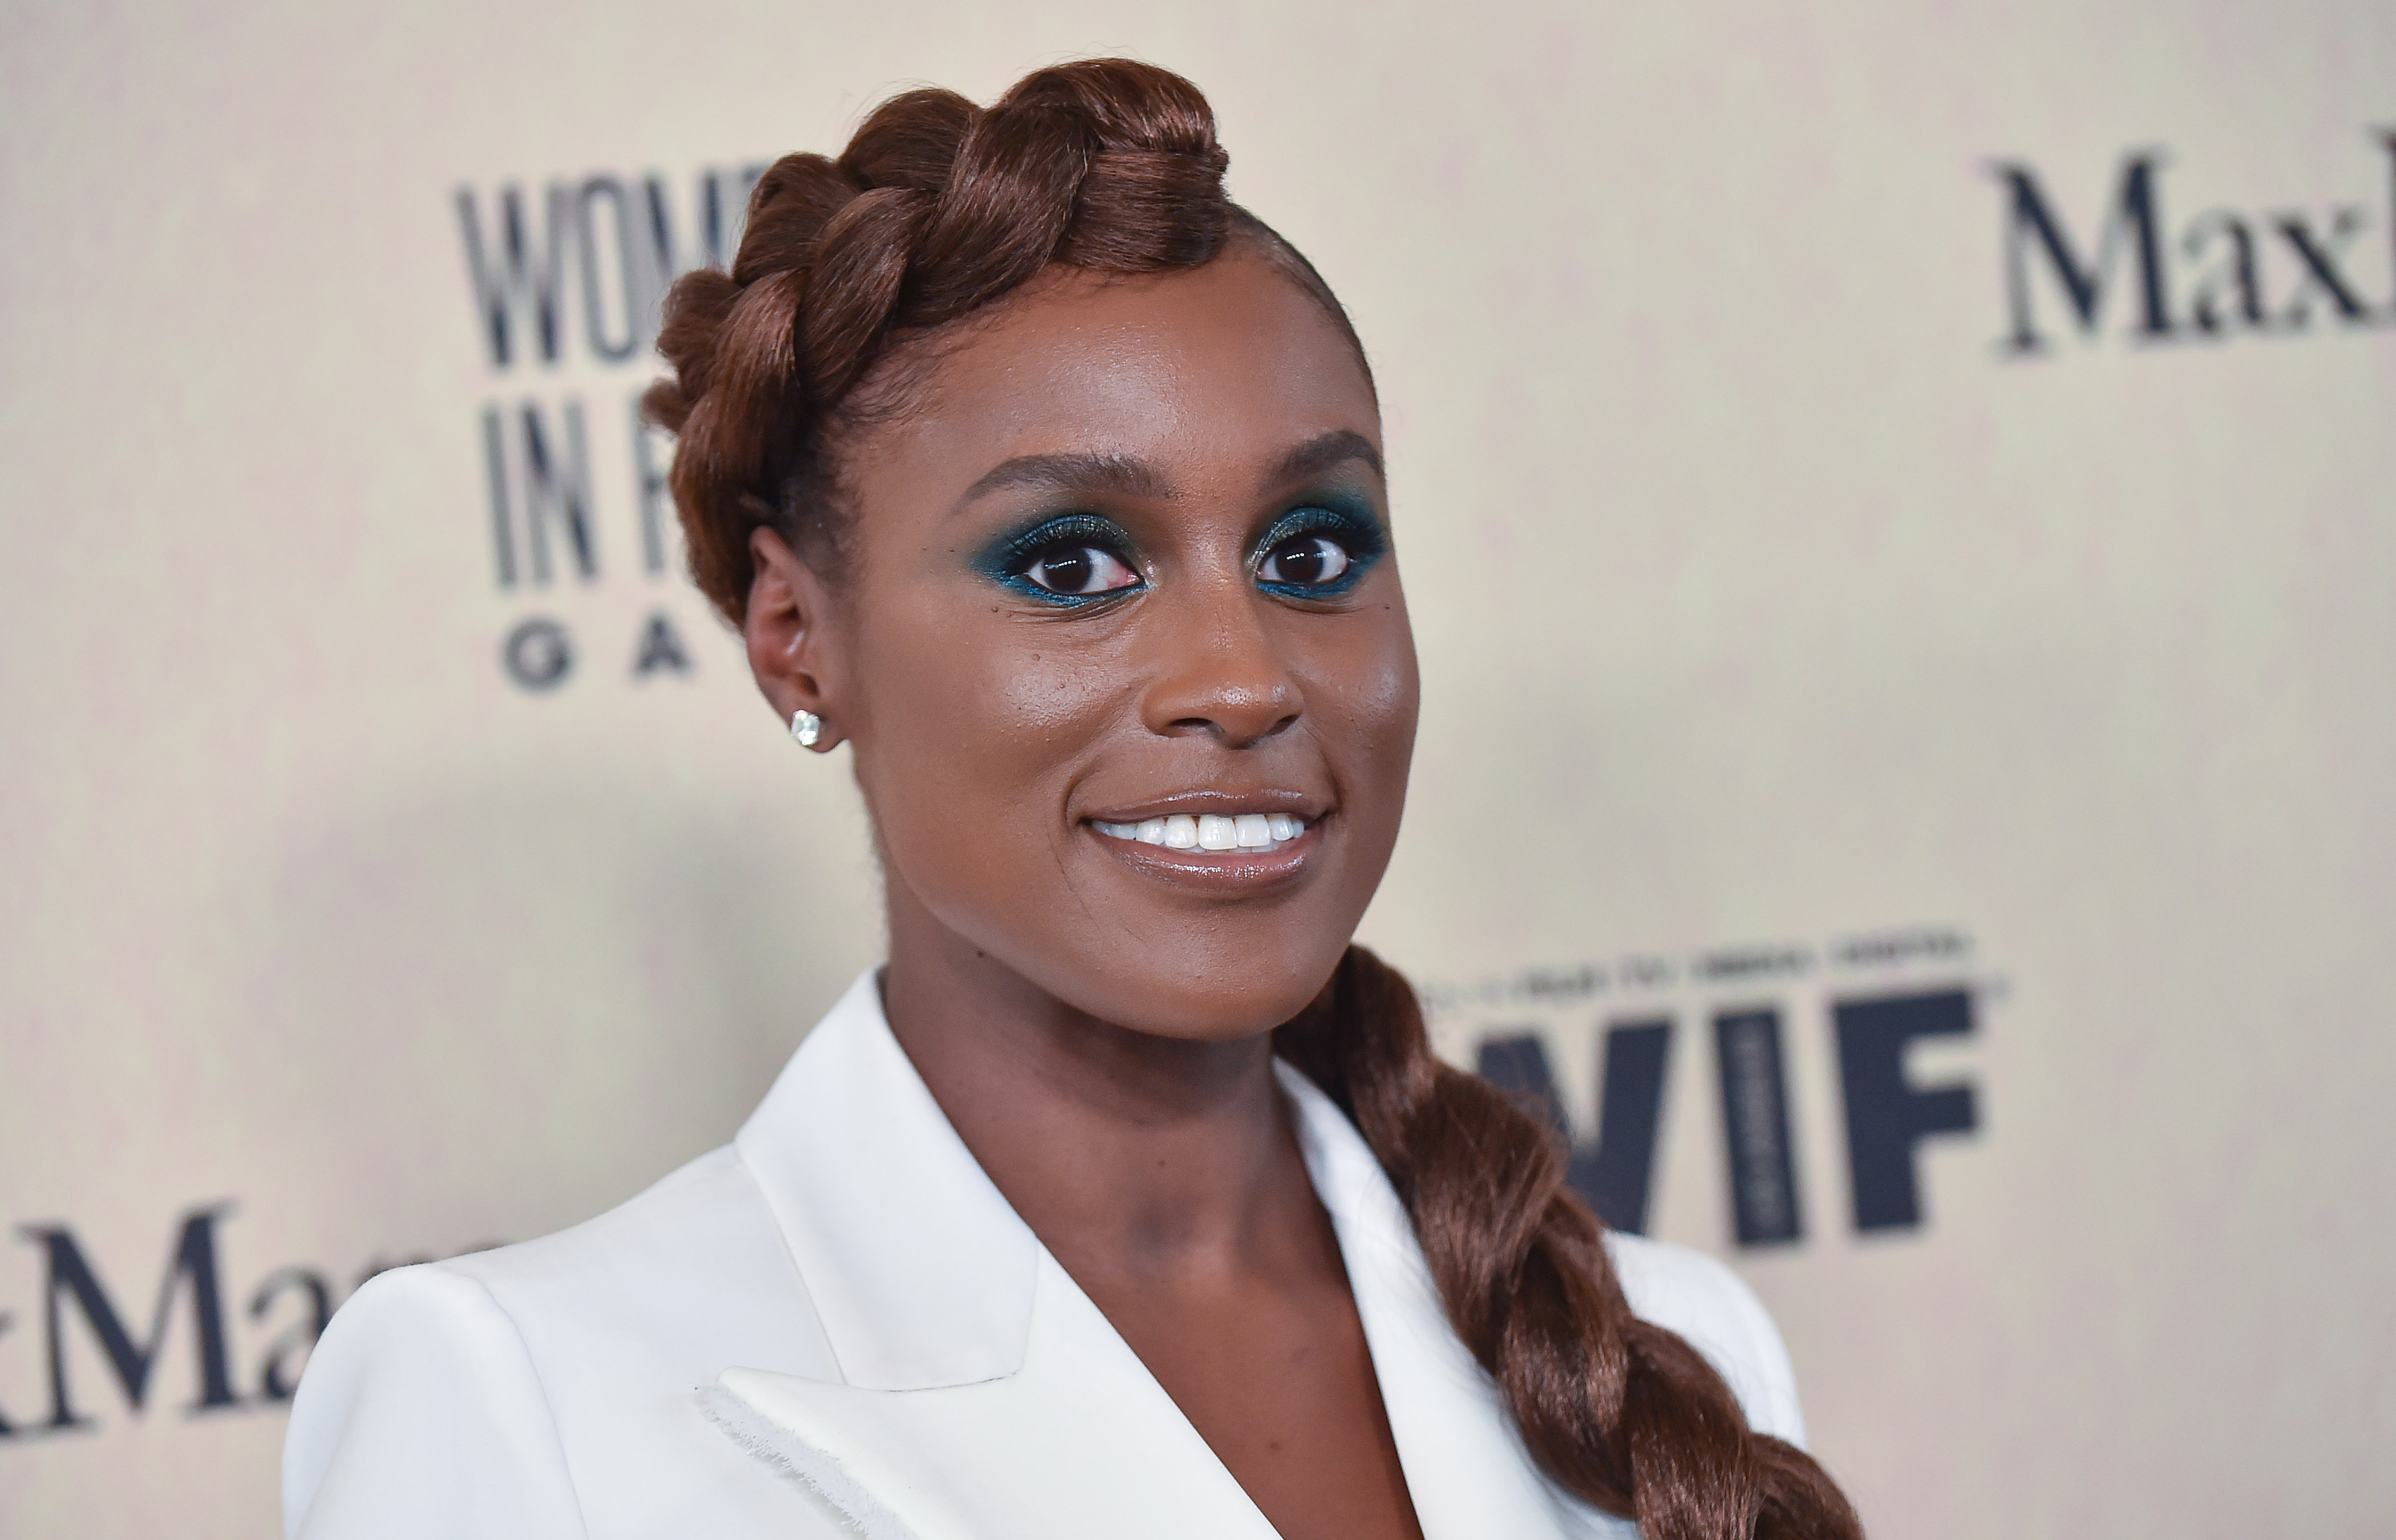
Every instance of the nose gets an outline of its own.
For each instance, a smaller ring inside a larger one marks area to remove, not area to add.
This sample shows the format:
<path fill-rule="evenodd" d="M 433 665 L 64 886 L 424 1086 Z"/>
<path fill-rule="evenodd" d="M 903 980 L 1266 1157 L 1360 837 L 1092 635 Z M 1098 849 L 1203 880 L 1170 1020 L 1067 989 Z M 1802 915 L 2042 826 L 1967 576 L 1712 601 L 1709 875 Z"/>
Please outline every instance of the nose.
<path fill-rule="evenodd" d="M 1303 713 L 1302 695 L 1262 601 L 1244 580 L 1204 585 L 1204 591 L 1184 591 L 1152 634 L 1160 661 L 1141 702 L 1143 722 L 1161 736 L 1213 735 L 1228 748 L 1245 748 L 1287 729 Z"/>

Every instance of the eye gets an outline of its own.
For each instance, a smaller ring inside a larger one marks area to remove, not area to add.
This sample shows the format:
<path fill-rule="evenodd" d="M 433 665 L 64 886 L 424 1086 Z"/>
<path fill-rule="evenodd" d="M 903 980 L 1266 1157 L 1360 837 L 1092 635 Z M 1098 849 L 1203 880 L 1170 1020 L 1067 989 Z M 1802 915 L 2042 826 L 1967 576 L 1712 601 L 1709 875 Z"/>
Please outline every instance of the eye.
<path fill-rule="evenodd" d="M 1074 542 L 1055 542 L 1034 551 L 1019 571 L 1026 579 L 1045 591 L 1065 596 L 1094 596 L 1136 586 L 1140 579 L 1119 556 L 1100 547 Z"/>
<path fill-rule="evenodd" d="M 1338 540 L 1324 534 L 1311 533 L 1290 538 L 1269 549 L 1257 571 L 1261 581 L 1303 589 L 1334 585 L 1350 571 L 1355 559 L 1350 549 Z"/>

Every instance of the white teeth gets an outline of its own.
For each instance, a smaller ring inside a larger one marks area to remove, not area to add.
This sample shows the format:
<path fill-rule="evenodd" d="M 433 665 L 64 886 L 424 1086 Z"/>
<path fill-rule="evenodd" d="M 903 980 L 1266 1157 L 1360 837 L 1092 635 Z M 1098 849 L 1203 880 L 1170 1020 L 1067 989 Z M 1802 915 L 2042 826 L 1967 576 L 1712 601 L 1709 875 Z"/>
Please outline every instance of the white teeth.
<path fill-rule="evenodd" d="M 1283 813 L 1228 815 L 1177 815 L 1123 823 L 1093 820 L 1093 828 L 1111 838 L 1181 850 L 1271 852 L 1305 832 L 1306 823 Z"/>

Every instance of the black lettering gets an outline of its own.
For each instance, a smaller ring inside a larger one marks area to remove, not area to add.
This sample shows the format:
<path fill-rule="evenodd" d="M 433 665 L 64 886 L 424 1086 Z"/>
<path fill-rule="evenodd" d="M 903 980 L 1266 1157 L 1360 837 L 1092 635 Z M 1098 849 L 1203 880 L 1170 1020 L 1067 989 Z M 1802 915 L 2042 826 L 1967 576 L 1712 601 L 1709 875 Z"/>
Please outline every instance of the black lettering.
<path fill-rule="evenodd" d="M 643 180 L 643 202 L 646 216 L 648 277 L 652 295 L 659 294 L 680 272 L 666 190 L 662 179 L 653 174 Z M 646 316 L 649 337 L 653 339 L 658 317 L 648 312 Z M 708 179 L 703 174 L 701 180 L 703 189 Z"/>
<path fill-rule="evenodd" d="M 522 687 L 537 693 L 552 689 L 562 684 L 570 672 L 575 656 L 570 634 L 562 623 L 547 617 L 534 617 L 520 623 L 509 633 L 503 644 L 503 662 L 510 677 Z"/>
<path fill-rule="evenodd" d="M 0 1439 L 15 1437 L 18 1431 L 14 1425 L 4 1414 L 0 1414 Z M 0 1335 L 4 1335 L 13 1321 L 13 1318 L 9 1312 L 0 1311 Z"/>
<path fill-rule="evenodd" d="M 2382 145 L 2389 155 L 2390 170 L 2389 221 L 2391 267 L 2391 281 L 2396 281 L 2396 128 L 2383 128 L 2378 131 Z M 2390 318 L 2396 320 L 2396 293 L 2391 293 Z"/>
<path fill-rule="evenodd" d="M 579 401 L 566 400 L 562 410 L 564 428 L 562 452 L 553 450 L 542 411 L 529 401 L 521 408 L 525 480 L 525 505 L 534 581 L 545 585 L 552 581 L 551 532 L 553 525 L 562 528 L 579 574 L 586 583 L 598 575 L 592 535 L 591 477 Z"/>
<path fill-rule="evenodd" d="M 91 1420 L 75 1414 L 66 1375 L 62 1300 L 72 1300 L 102 1348 L 127 1402 L 137 1413 L 144 1407 L 153 1370 L 165 1339 L 175 1300 L 189 1282 L 201 1393 L 193 1411 L 236 1405 L 229 1372 L 215 1241 L 215 1225 L 231 1205 L 221 1203 L 186 1214 L 154 1304 L 149 1336 L 137 1344 L 71 1231 L 63 1227 L 23 1226 L 20 1233 L 45 1247 L 47 1263 L 44 1301 L 52 1408 L 48 1427 L 58 1429 L 88 1426 Z"/>
<path fill-rule="evenodd" d="M 454 195 L 477 316 L 494 369 L 509 369 L 514 361 L 514 339 L 520 324 L 537 336 L 539 357 L 552 365 L 560 357 L 557 310 L 564 255 L 561 228 L 568 219 L 564 206 L 569 195 L 565 187 L 553 183 L 547 191 L 544 229 L 537 245 L 528 242 L 522 188 L 511 184 L 499 194 L 500 247 L 496 257 L 486 255 L 476 198 L 470 188 L 460 187 Z"/>
<path fill-rule="evenodd" d="M 1809 969 L 1813 962 L 1811 951 L 1802 947 L 1752 947 L 1724 949 L 1701 956 L 1693 962 L 1692 976 L 1710 982 L 1733 981 L 1765 976 L 1801 975 Z"/>
<path fill-rule="evenodd" d="M 1672 983 L 1676 976 L 1674 965 L 1669 959 L 1649 956 L 1622 959 L 1617 969 L 1617 976 L 1626 988 L 1661 988 Z"/>
<path fill-rule="evenodd" d="M 697 263 L 685 264 L 669 209 L 671 200 L 663 179 L 652 174 L 644 181 L 644 197 L 647 217 L 650 270 L 658 294 L 690 264 L 725 269 L 738 246 L 747 192 L 762 176 L 764 167 L 752 167 L 739 174 L 709 169 L 699 173 L 696 184 Z M 743 190 L 728 202 L 725 194 L 726 180 L 739 180 Z"/>
<path fill-rule="evenodd" d="M 2316 234 L 2302 216 L 2287 215 L 2275 220 L 2275 228 L 2298 259 L 2302 269 L 2298 286 L 2282 318 L 2283 325 L 2300 329 L 2309 322 L 2311 299 L 2316 291 L 2328 299 L 2342 319 L 2352 322 L 2368 320 L 2367 307 L 2350 285 L 2340 266 L 2343 251 L 2363 225 L 2361 209 L 2343 207 L 2334 210 L 2326 238 Z"/>
<path fill-rule="evenodd" d="M 738 189 L 726 202 L 731 213 L 722 250 L 727 254 L 735 253 L 745 230 L 745 218 L 749 204 L 756 187 L 770 168 L 770 162 L 747 164 L 729 175 Z"/>
<path fill-rule="evenodd" d="M 2095 333 L 2123 245 L 2132 245 L 2138 268 L 2142 312 L 2139 332 L 2153 339 L 2172 336 L 2164 253 L 2159 232 L 2155 176 L 2161 153 L 2150 151 L 2125 158 L 2113 204 L 2107 216 L 2093 261 L 2083 259 L 2041 187 L 2034 169 L 2025 163 L 1999 163 L 1992 170 L 2007 189 L 2003 246 L 2011 329 L 2003 346 L 2017 355 L 2043 352 L 2046 345 L 2034 321 L 2030 277 L 2032 250 L 2043 251 L 2083 334 Z"/>
<path fill-rule="evenodd" d="M 628 359 L 648 340 L 643 324 L 646 308 L 646 287 L 635 242 L 635 222 L 623 184 L 611 176 L 591 176 L 582 183 L 576 199 L 576 221 L 582 274 L 586 340 L 594 356 L 614 364 Z M 613 238 L 603 246 L 595 205 L 606 204 Z M 611 333 L 607 313 L 611 293 L 620 299 L 620 333 Z M 607 283 L 611 268 L 619 282 Z"/>
<path fill-rule="evenodd" d="M 1720 1015 L 1714 1023 L 1735 1230 L 1739 1245 L 1750 1246 L 1794 1241 L 1803 1236 L 1803 1220 L 1784 1072 L 1780 1021 L 1777 1012 L 1768 1009 Z"/>
<path fill-rule="evenodd" d="M 2230 211 L 2214 211 L 2192 222 L 2183 237 L 2183 253 L 2191 260 L 2202 259 L 2217 236 L 2228 247 L 2222 261 L 2200 274 L 2190 302 L 2190 319 L 2198 330 L 2209 336 L 2219 334 L 2229 317 L 2221 308 L 2226 289 L 2234 299 L 2234 314 L 2248 326 L 2261 327 L 2266 319 L 2254 236 L 2244 220 Z"/>
<path fill-rule="evenodd" d="M 1607 1030 L 1600 1090 L 1599 1140 L 1594 1149 L 1575 1149 L 1571 1181 L 1608 1223 L 1631 1234 L 1646 1231 L 1672 1022 L 1661 1019 L 1616 1024 Z"/>
<path fill-rule="evenodd" d="M 1907 1045 L 1916 1038 L 1969 1034 L 1974 1025 L 1969 993 L 1952 990 L 1836 1002 L 1834 1019 L 1845 1106 L 1854 1218 L 1859 1232 L 1918 1227 L 1922 1222 L 1914 1148 L 1925 1135 L 1970 1132 L 1977 1126 L 1975 1094 L 1968 1084 L 1919 1089 L 1908 1083 L 1903 1068 Z"/>
<path fill-rule="evenodd" d="M 728 256 L 735 248 L 726 236 L 721 177 L 711 170 L 703 179 L 703 226 L 709 266 L 728 269 Z"/>
<path fill-rule="evenodd" d="M 1844 967 L 1891 966 L 1916 959 L 1958 960 L 1970 950 L 1970 938 L 1957 931 L 1941 928 L 1919 927 L 1851 936 L 1834 943 L 1831 949 L 1835 962 Z"/>
<path fill-rule="evenodd" d="M 1479 1075 L 1556 1132 L 1569 1136 L 1569 1126 L 1554 1082 L 1545 1044 L 1536 1032 L 1523 1031 L 1484 1038 L 1478 1049 L 1476 1068 Z"/>
<path fill-rule="evenodd" d="M 305 1268 L 289 1267 L 273 1273 L 259 1286 L 248 1304 L 248 1316 L 252 1321 L 262 1321 L 282 1294 L 296 1290 L 302 1294 L 306 1308 L 302 1319 L 276 1337 L 262 1361 L 260 1372 L 260 1397 L 267 1401 L 288 1401 L 295 1393 L 307 1356 L 330 1321 L 332 1308 L 328 1286 L 322 1276 Z"/>
<path fill-rule="evenodd" d="M 1592 964 L 1584 963 L 1573 968 L 1532 969 L 1519 975 L 1513 987 L 1520 997 L 1528 1001 L 1550 1004 L 1586 999 L 1604 989 L 1606 984 L 1604 971 Z"/>
<path fill-rule="evenodd" d="M 645 315 L 648 338 L 653 340 L 658 321 L 658 303 L 667 286 L 686 269 L 670 208 L 671 199 L 664 178 L 652 174 L 642 183 L 647 236 L 646 254 L 647 292 Z M 731 248 L 725 244 L 722 206 L 716 171 L 701 171 L 696 184 L 698 246 L 705 265 L 723 268 Z"/>
<path fill-rule="evenodd" d="M 687 675 L 692 666 L 669 614 L 662 609 L 649 615 L 645 627 L 632 670 L 633 678 L 643 678 L 660 668 Z"/>
<path fill-rule="evenodd" d="M 498 586 L 503 590 L 514 587 L 517 580 L 513 523 L 511 511 L 500 412 L 496 405 L 486 405 L 481 417 L 491 511 Z"/>
<path fill-rule="evenodd" d="M 667 571 L 666 533 L 674 517 L 670 480 L 671 458 L 659 461 L 659 448 L 671 449 L 672 437 L 646 421 L 639 393 L 632 400 L 632 444 L 645 568 L 654 578 Z"/>
<path fill-rule="evenodd" d="M 1530 1033 L 1485 1039 L 1478 1052 L 1478 1072 L 1557 1133 L 1569 1148 L 1567 1181 L 1611 1228 L 1630 1233 L 1645 1232 L 1671 1027 L 1669 1019 L 1617 1024 L 1608 1029 L 1599 1087 L 1600 1119 L 1595 1145 L 1574 1140 L 1541 1039 Z"/>

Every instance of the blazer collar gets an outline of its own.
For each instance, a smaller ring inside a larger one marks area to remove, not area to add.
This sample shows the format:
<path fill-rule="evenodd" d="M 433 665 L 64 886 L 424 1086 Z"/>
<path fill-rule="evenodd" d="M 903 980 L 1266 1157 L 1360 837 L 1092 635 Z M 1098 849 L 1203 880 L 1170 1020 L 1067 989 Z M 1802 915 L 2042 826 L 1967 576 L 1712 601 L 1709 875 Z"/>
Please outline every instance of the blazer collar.
<path fill-rule="evenodd" d="M 1271 1529 L 1151 1377 L 980 1170 L 888 1029 L 873 973 L 864 975 L 809 1037 L 735 1141 L 787 1238 L 838 1362 L 842 1384 L 734 1367 L 702 1399 L 711 1415 L 739 1440 L 831 1503 L 868 1536 L 1035 1533 L 1053 1539 L 1115 1534 L 1129 1511 L 1159 1535 L 1270 1537 Z M 1635 1534 L 1551 1487 L 1531 1463 L 1491 1381 L 1450 1327 L 1410 1222 L 1378 1162 L 1345 1114 L 1298 1071 L 1277 1062 L 1312 1182 L 1334 1224 L 1410 1492 L 1428 1540 Z"/>
<path fill-rule="evenodd" d="M 912 1390 L 972 1384 L 1014 1374 L 1022 1365 L 1041 1244 L 967 1150 L 891 1032 L 883 1010 L 876 972 L 869 970 L 858 979 L 802 1044 L 734 1142 L 784 1234 L 847 1386 L 878 1390 Z"/>
<path fill-rule="evenodd" d="M 1636 1538 L 1636 1528 L 1589 1507 L 1545 1480 L 1524 1445 L 1494 1382 L 1454 1331 L 1403 1202 L 1356 1127 L 1319 1088 L 1285 1062 L 1275 1062 L 1280 1082 L 1297 1109 L 1298 1136 L 1314 1187 L 1333 1223 L 1412 1500 L 1426 1540 L 1474 1540 L 1493 1534 L 1514 1540 L 1553 1540 L 1553 1536 Z"/>

